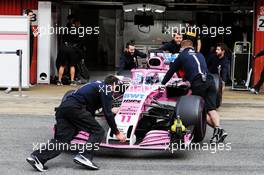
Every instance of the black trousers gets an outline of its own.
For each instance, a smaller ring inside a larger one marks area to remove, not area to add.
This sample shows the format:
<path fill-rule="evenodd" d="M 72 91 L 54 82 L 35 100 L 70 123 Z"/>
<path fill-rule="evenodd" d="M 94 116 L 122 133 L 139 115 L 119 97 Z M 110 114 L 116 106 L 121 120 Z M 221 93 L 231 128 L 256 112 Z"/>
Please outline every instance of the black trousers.
<path fill-rule="evenodd" d="M 72 105 L 73 104 L 65 100 L 56 111 L 56 121 L 55 134 L 54 138 L 47 143 L 43 149 L 34 151 L 32 154 L 38 157 L 39 160 L 44 164 L 49 160 L 56 157 L 62 152 L 65 144 L 70 142 L 79 131 L 85 131 L 90 134 L 89 138 L 86 144 L 90 146 L 85 147 L 91 150 L 80 150 L 85 157 L 92 159 L 93 157 L 95 144 L 99 145 L 103 139 L 105 131 L 95 119 L 90 112 L 87 111 L 84 106 Z M 92 144 L 94 146 L 90 149 Z"/>
<path fill-rule="evenodd" d="M 264 82 L 264 67 L 263 70 L 262 70 L 260 78 L 256 85 L 254 87 L 255 90 L 258 91 L 259 91 Z"/>
<path fill-rule="evenodd" d="M 84 56 L 82 50 L 77 47 L 72 47 L 64 46 L 59 50 L 56 61 L 56 66 L 58 70 L 60 66 L 76 66 L 81 60 Z"/>
<path fill-rule="evenodd" d="M 217 93 L 214 81 L 212 76 L 209 74 L 208 76 L 207 74 L 207 78 L 206 82 L 203 82 L 201 76 L 196 77 L 192 82 L 191 85 L 192 95 L 195 95 L 200 96 L 204 99 L 205 103 L 205 109 L 207 112 L 216 109 L 216 105 Z"/>

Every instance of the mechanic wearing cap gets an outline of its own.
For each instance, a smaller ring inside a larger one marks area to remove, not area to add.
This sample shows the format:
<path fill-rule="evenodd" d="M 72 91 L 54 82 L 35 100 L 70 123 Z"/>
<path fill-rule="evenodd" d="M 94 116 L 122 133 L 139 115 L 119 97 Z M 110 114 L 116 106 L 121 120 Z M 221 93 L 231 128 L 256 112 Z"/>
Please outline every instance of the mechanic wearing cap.
<path fill-rule="evenodd" d="M 181 47 L 181 43 L 183 38 L 182 34 L 178 33 L 174 33 L 173 36 L 173 40 L 172 40 L 169 42 L 164 44 L 159 50 L 162 50 L 166 52 L 173 53 L 171 54 L 179 53 Z"/>
<path fill-rule="evenodd" d="M 92 162 L 95 147 L 98 147 L 104 136 L 105 131 L 104 130 L 95 119 L 95 111 L 101 108 L 103 108 L 104 115 L 108 124 L 115 135 L 120 142 L 125 142 L 126 138 L 118 129 L 114 119 L 114 115 L 111 110 L 112 108 L 112 92 L 114 88 L 115 88 L 119 81 L 115 76 L 111 75 L 105 78 L 104 82 L 98 81 L 91 83 L 86 84 L 72 93 L 72 94 L 67 97 L 66 100 L 61 103 L 56 112 L 56 119 L 55 134 L 54 139 L 50 140 L 45 148 L 34 151 L 31 156 L 26 159 L 36 170 L 40 171 L 44 171 L 47 169 L 44 165 L 47 161 L 59 155 L 65 148 L 60 146 L 64 143 L 69 143 L 79 131 L 84 131 L 90 134 L 87 142 L 83 150 L 78 149 L 79 153 L 74 158 L 74 162 L 83 166 L 89 169 L 96 170 L 100 168 Z M 90 150 L 86 149 L 89 144 Z M 50 147 L 51 143 L 53 146 Z"/>
<path fill-rule="evenodd" d="M 194 25 L 192 21 L 191 21 L 187 23 L 186 22 L 186 26 L 183 37 L 184 40 L 191 40 L 193 43 L 194 49 L 195 47 L 196 52 L 200 52 L 202 46 L 200 32 L 199 34 L 197 29 L 198 29 L 195 24 Z"/>
<path fill-rule="evenodd" d="M 216 143 L 223 142 L 227 134 L 224 129 L 220 128 L 220 119 L 218 114 L 216 111 L 216 91 L 214 82 L 213 77 L 208 74 L 208 71 L 204 56 L 200 53 L 195 53 L 193 46 L 192 40 L 184 40 L 181 44 L 182 48 L 182 52 L 181 52 L 176 60 L 175 60 L 162 81 L 163 86 L 170 80 L 174 73 L 178 71 L 181 68 L 183 68 L 185 72 L 185 77 L 191 84 L 192 94 L 200 96 L 205 99 L 205 108 L 207 112 L 207 123 L 214 128 L 213 136 L 210 141 L 212 143 Z"/>
<path fill-rule="evenodd" d="M 122 74 L 120 73 L 124 70 L 130 70 L 138 67 L 138 61 L 137 57 L 144 58 L 148 57 L 147 56 L 146 54 L 141 52 L 135 48 L 135 43 L 134 41 L 130 41 L 126 43 L 126 47 L 124 52 L 121 54 L 120 59 L 120 64 L 118 74 Z"/>

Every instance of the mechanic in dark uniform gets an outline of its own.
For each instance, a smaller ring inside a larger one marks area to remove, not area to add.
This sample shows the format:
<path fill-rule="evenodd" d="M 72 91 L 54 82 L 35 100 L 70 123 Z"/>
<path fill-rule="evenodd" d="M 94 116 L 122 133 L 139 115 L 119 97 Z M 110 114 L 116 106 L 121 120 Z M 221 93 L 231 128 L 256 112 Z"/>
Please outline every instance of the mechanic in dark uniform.
<path fill-rule="evenodd" d="M 260 89 L 264 82 L 264 67 L 263 67 L 260 78 L 256 85 L 254 85 L 254 87 L 249 89 L 251 92 L 257 95 L 259 94 Z M 255 57 L 254 55 L 254 59 L 255 59 L 264 55 L 264 48 L 263 50 L 259 52 Z"/>
<path fill-rule="evenodd" d="M 195 53 L 193 46 L 192 41 L 188 40 L 183 40 L 181 45 L 182 47 L 182 51 L 177 58 L 173 63 L 162 81 L 163 86 L 170 80 L 174 73 L 178 71 L 181 68 L 183 68 L 185 72 L 185 78 L 190 82 L 191 86 L 192 94 L 200 96 L 205 100 L 205 108 L 207 112 L 207 123 L 214 128 L 213 136 L 210 141 L 212 143 L 216 143 L 223 142 L 227 134 L 220 126 L 220 120 L 219 116 L 216 111 L 216 91 L 214 82 L 213 77 L 209 75 L 206 63 L 204 56 L 200 53 Z"/>
<path fill-rule="evenodd" d="M 181 47 L 181 43 L 183 38 L 182 34 L 178 33 L 174 33 L 173 36 L 173 40 L 172 40 L 169 42 L 164 44 L 159 50 L 162 50 L 166 52 L 173 53 L 171 54 L 179 53 Z"/>
<path fill-rule="evenodd" d="M 84 56 L 81 47 L 82 49 L 83 38 L 78 35 L 80 34 L 71 32 L 70 31 L 78 30 L 79 27 L 81 27 L 80 20 L 76 18 L 72 20 L 72 23 L 68 23 L 67 26 L 69 33 L 63 35 L 63 44 L 61 49 L 59 50 L 56 61 L 56 66 L 58 70 L 58 79 L 57 83 L 58 87 L 63 85 L 62 80 L 63 75 L 65 71 L 65 69 L 69 67 L 70 79 L 70 85 L 75 87 L 78 83 L 74 80 L 76 71 L 76 67 L 77 65 L 81 60 Z"/>
<path fill-rule="evenodd" d="M 120 59 L 120 64 L 118 74 L 121 74 L 123 70 L 130 70 L 138 67 L 138 61 L 137 57 L 144 58 L 148 57 L 147 56 L 146 54 L 141 52 L 135 48 L 135 43 L 134 41 L 130 41 L 126 43 L 126 47 L 124 52 L 121 54 Z"/>
<path fill-rule="evenodd" d="M 218 43 L 216 49 L 216 54 L 213 54 L 208 57 L 207 62 L 208 69 L 210 73 L 215 74 L 219 74 L 222 80 L 223 88 L 224 89 L 226 81 L 227 83 L 229 72 L 230 64 L 227 52 L 227 46 L 223 43 Z"/>
<path fill-rule="evenodd" d="M 47 169 L 44 165 L 47 161 L 59 155 L 65 148 L 61 148 L 61 144 L 65 143 L 69 143 L 79 131 L 84 131 L 90 134 L 88 141 L 83 150 L 79 150 L 79 154 L 74 157 L 74 162 L 83 166 L 89 169 L 95 170 L 99 169 L 92 161 L 93 157 L 94 149 L 97 144 L 97 148 L 98 147 L 104 136 L 105 131 L 104 130 L 95 119 L 95 111 L 101 108 L 103 108 L 104 115 L 109 126 L 110 126 L 111 130 L 121 142 L 125 142 L 126 138 L 118 129 L 116 125 L 112 111 L 112 92 L 118 83 L 119 80 L 115 76 L 111 75 L 105 78 L 104 82 L 98 81 L 92 83 L 86 84 L 80 88 L 76 90 L 73 94 L 69 95 L 65 101 L 61 103 L 56 112 L 56 118 L 55 135 L 53 140 L 52 138 L 47 145 L 44 150 L 35 150 L 27 160 L 36 170 L 40 171 L 44 171 Z M 49 148 L 50 144 L 57 145 L 52 148 Z M 86 149 L 88 144 L 91 150 Z"/>

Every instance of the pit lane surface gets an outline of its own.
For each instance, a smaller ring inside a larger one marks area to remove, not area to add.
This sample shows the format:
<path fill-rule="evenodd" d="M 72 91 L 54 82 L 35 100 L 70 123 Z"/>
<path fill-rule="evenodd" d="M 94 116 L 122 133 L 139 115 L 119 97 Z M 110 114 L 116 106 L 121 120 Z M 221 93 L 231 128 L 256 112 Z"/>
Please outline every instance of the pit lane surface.
<path fill-rule="evenodd" d="M 94 161 L 101 167 L 99 171 L 92 171 L 84 169 L 77 165 L 72 161 L 73 153 L 69 152 L 63 153 L 58 157 L 50 161 L 46 165 L 50 168 L 46 174 L 74 174 L 78 175 L 87 174 L 100 174 L 104 175 L 119 174 L 149 174 L 153 175 L 168 174 L 212 174 L 216 175 L 233 174 L 263 174 L 264 140 L 263 134 L 264 130 L 264 121 L 254 121 L 224 120 L 222 124 L 229 134 L 226 142 L 230 144 L 231 150 L 220 151 L 213 148 L 205 150 L 179 151 L 173 154 L 162 151 L 115 150 L 105 149 L 98 151 Z M 32 167 L 27 164 L 25 159 L 31 152 L 33 148 L 33 143 L 39 143 L 46 142 L 52 135 L 51 128 L 54 123 L 53 116 L 25 115 L 0 115 L 0 140 L 1 144 L 0 159 L 0 174 L 28 174 L 37 174 Z M 208 126 L 207 134 L 204 142 L 208 143 L 213 131 Z"/>

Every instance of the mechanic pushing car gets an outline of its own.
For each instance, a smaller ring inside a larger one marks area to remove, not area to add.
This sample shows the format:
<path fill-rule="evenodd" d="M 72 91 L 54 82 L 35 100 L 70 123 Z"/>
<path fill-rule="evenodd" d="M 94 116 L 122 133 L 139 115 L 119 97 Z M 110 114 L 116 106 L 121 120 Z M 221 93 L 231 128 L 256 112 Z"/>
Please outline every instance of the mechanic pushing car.
<path fill-rule="evenodd" d="M 26 160 L 31 165 L 37 170 L 42 172 L 47 169 L 44 165 L 47 161 L 59 155 L 63 150 L 61 146 L 66 143 L 70 144 L 70 142 L 78 131 L 84 131 L 90 134 L 87 142 L 85 146 L 89 145 L 90 150 L 86 149 L 80 150 L 79 148 L 79 152 L 74 158 L 74 162 L 83 166 L 89 169 L 96 170 L 100 168 L 92 162 L 94 151 L 96 143 L 98 147 L 104 136 L 105 131 L 104 130 L 95 119 L 94 115 L 96 110 L 103 108 L 104 115 L 112 131 L 120 142 L 125 142 L 126 138 L 117 128 L 112 111 L 112 93 L 119 81 L 119 79 L 112 75 L 110 75 L 105 78 L 104 82 L 98 81 L 86 84 L 72 93 L 72 94 L 67 97 L 65 101 L 63 101 L 56 111 L 56 117 L 55 134 L 54 139 L 51 139 L 47 144 L 44 149 L 40 149 L 33 152 Z M 54 146 L 49 146 L 52 144 Z"/>
<path fill-rule="evenodd" d="M 183 40 L 181 44 L 182 48 L 181 47 L 182 52 L 180 53 L 178 57 L 173 63 L 162 81 L 163 86 L 168 82 L 175 72 L 176 72 L 181 68 L 183 68 L 185 72 L 185 78 L 189 81 L 191 85 L 192 95 L 197 95 L 202 97 L 205 101 L 205 108 L 207 112 L 207 122 L 210 126 L 214 128 L 213 136 L 210 140 L 211 143 L 216 143 L 223 142 L 227 135 L 224 129 L 220 128 L 220 119 L 218 114 L 216 111 L 216 94 L 217 94 L 213 78 L 208 72 L 208 71 L 204 56 L 200 53 L 195 53 L 193 46 L 192 40 Z"/>

